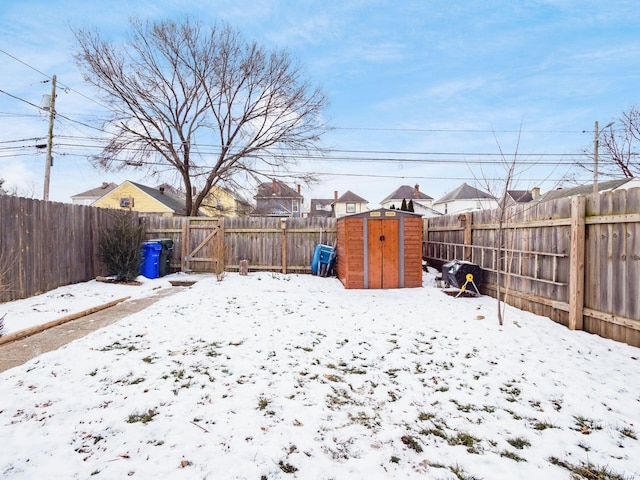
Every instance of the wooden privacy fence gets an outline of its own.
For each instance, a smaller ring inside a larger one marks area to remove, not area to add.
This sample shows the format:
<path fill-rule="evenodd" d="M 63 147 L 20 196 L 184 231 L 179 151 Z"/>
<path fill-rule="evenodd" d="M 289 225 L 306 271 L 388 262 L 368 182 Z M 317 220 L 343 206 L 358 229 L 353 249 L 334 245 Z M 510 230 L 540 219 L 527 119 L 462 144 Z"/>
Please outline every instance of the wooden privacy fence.
<path fill-rule="evenodd" d="M 320 243 L 332 245 L 336 242 L 336 220 L 332 218 L 290 218 L 250 217 L 229 218 L 217 217 L 146 217 L 145 224 L 148 239 L 159 238 L 170 238 L 175 243 L 170 265 L 171 270 L 206 272 L 238 271 L 241 260 L 248 260 L 250 270 L 310 273 L 312 256 L 316 245 Z"/>
<path fill-rule="evenodd" d="M 105 209 L 53 202 L 49 202 L 0 194 L 0 302 L 4 302 L 28 297 L 66 285 L 90 280 L 104 273 L 98 258 L 98 246 L 100 231 L 111 224 L 113 217 L 112 211 Z"/>
<path fill-rule="evenodd" d="M 482 211 L 424 219 L 423 232 L 423 254 L 431 264 L 440 267 L 442 263 L 455 259 L 468 260 L 481 266 L 486 272 L 481 290 L 496 297 L 498 272 L 502 272 L 501 289 L 507 302 L 515 307 L 548 317 L 572 329 L 579 329 L 640 347 L 640 188 L 586 196 L 567 198 L 513 207 L 506 211 L 502 228 L 499 224 L 499 210 Z M 502 240 L 500 249 L 497 242 L 501 233 Z"/>

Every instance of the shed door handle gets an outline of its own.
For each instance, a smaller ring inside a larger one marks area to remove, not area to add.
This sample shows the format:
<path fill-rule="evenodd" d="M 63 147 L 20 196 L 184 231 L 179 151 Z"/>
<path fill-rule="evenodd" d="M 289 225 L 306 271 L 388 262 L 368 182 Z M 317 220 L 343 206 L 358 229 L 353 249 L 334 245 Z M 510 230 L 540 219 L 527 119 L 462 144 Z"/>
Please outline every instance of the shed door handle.
<path fill-rule="evenodd" d="M 385 240 L 385 236 L 383 235 L 382 234 L 379 238 L 380 241 L 384 241 Z"/>

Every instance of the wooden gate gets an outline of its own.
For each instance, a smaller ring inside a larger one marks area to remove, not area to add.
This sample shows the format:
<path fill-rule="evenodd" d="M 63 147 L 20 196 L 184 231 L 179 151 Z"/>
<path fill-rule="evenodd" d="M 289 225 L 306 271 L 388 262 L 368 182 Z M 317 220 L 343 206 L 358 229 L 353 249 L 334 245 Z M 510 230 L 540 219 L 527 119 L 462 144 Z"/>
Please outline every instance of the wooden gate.
<path fill-rule="evenodd" d="M 224 270 L 224 218 L 216 217 L 190 217 L 183 219 L 182 230 L 181 267 L 182 272 L 213 272 L 220 275 Z"/>
<path fill-rule="evenodd" d="M 369 218 L 367 223 L 368 233 L 368 260 L 367 264 L 368 270 L 368 288 L 396 288 L 400 287 L 399 280 L 399 223 L 397 220 L 379 219 L 373 219 Z"/>

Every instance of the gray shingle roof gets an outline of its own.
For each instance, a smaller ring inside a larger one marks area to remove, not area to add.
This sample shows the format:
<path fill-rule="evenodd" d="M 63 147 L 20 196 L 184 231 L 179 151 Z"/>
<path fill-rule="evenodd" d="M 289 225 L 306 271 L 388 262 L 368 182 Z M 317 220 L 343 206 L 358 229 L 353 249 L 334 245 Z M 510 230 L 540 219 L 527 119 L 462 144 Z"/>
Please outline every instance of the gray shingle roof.
<path fill-rule="evenodd" d="M 284 183 L 277 180 L 261 183 L 257 188 L 257 192 L 254 198 L 300 198 L 304 197 L 295 190 Z M 275 186 L 275 192 L 273 191 Z"/>
<path fill-rule="evenodd" d="M 539 198 L 539 201 L 545 201 L 578 195 L 585 195 L 593 193 L 593 184 L 583 185 L 570 188 L 564 188 L 550 191 L 546 193 Z M 627 183 L 633 179 L 629 178 L 625 178 L 623 179 L 607 181 L 598 183 L 598 191 L 600 192 L 615 189 Z"/>
<path fill-rule="evenodd" d="M 347 191 L 334 202 L 336 202 L 345 203 L 343 202 L 369 203 L 367 200 L 361 197 L 350 191 Z"/>
<path fill-rule="evenodd" d="M 98 187 L 88 190 L 84 192 L 73 195 L 71 198 L 90 197 L 94 197 L 98 198 L 103 196 L 109 192 L 117 187 L 118 185 L 112 182 L 110 183 L 105 182 Z"/>
<path fill-rule="evenodd" d="M 133 182 L 129 182 L 153 198 L 178 214 L 182 215 L 186 215 L 186 202 L 182 199 L 176 198 L 169 194 L 161 192 L 157 189 Z"/>
<path fill-rule="evenodd" d="M 435 202 L 434 204 L 449 202 L 456 200 L 465 200 L 488 199 L 495 199 L 490 194 L 486 193 L 475 188 L 465 183 L 463 184 L 451 192 L 450 192 Z"/>
<path fill-rule="evenodd" d="M 423 199 L 424 200 L 433 200 L 433 198 L 428 195 L 423 193 L 418 190 L 416 195 L 416 188 L 407 185 L 403 185 L 397 189 L 383 200 L 383 202 L 390 200 L 398 199 L 399 200 L 406 199 L 407 201 L 412 199 L 417 200 Z"/>
<path fill-rule="evenodd" d="M 531 191 L 527 190 L 510 190 L 506 192 L 515 202 L 522 203 L 527 203 L 533 201 L 533 196 Z"/>

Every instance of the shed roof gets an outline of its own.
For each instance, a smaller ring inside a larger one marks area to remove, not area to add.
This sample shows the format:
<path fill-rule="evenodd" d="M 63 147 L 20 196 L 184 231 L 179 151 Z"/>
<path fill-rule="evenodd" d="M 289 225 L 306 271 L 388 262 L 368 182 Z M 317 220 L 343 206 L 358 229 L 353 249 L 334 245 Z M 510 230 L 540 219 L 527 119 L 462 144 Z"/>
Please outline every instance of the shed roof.
<path fill-rule="evenodd" d="M 402 217 L 414 217 L 421 218 L 421 214 L 417 213 L 399 210 L 391 209 L 381 208 L 379 209 L 371 210 L 364 212 L 346 215 L 338 219 L 338 221 L 345 219 L 362 217 L 371 218 L 386 219 L 384 218 L 390 219 Z"/>

